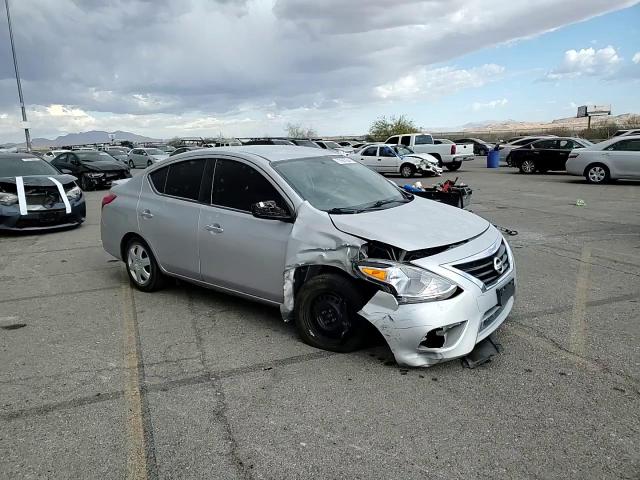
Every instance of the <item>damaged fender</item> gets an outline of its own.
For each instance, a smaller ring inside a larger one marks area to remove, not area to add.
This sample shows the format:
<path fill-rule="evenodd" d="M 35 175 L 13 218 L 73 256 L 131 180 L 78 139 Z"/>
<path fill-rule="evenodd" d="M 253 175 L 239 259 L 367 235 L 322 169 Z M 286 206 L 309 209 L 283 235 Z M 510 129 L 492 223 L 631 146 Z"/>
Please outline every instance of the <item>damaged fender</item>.
<path fill-rule="evenodd" d="M 361 246 L 365 244 L 364 240 L 339 231 L 333 224 L 329 214 L 315 209 L 306 200 L 298 209 L 296 220 L 293 226 L 286 249 L 284 275 L 284 300 L 280 308 L 282 317 L 286 321 L 291 320 L 295 302 L 294 281 L 294 275 L 297 268 L 304 266 L 319 265 L 336 267 L 355 277 L 353 270 L 353 264 L 358 258 Z"/>

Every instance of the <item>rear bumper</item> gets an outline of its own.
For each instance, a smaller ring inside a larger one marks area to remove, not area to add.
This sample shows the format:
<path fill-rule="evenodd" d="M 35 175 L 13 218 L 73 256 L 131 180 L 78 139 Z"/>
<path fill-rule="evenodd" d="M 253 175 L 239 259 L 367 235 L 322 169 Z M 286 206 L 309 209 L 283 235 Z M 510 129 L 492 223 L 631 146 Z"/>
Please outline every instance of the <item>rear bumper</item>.
<path fill-rule="evenodd" d="M 26 215 L 21 215 L 18 206 L 0 206 L 0 231 L 39 231 L 57 229 L 78 226 L 85 221 L 86 213 L 86 207 L 83 197 L 78 201 L 70 202 L 71 208 L 71 212 L 67 214 L 63 203 L 56 204 L 49 208 L 42 210 L 29 210 Z"/>

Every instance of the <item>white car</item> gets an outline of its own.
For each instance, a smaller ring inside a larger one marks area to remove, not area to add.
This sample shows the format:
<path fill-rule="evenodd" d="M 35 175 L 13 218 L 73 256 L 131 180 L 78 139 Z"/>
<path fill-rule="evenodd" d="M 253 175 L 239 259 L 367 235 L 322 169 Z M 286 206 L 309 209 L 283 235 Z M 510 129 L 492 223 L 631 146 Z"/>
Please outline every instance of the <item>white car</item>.
<path fill-rule="evenodd" d="M 133 148 L 128 155 L 128 164 L 130 168 L 137 168 L 139 167 L 144 168 L 166 159 L 169 158 L 169 154 L 157 148 Z"/>
<path fill-rule="evenodd" d="M 371 144 L 365 146 L 360 150 L 350 155 L 349 157 L 381 174 L 388 173 L 399 174 L 406 179 L 417 175 L 431 174 L 432 175 L 440 175 L 443 169 L 438 166 L 438 160 L 427 154 L 417 154 L 407 147 L 401 145 Z"/>
<path fill-rule="evenodd" d="M 426 153 L 438 159 L 440 167 L 444 166 L 451 171 L 458 170 L 461 166 L 463 161 L 474 159 L 472 148 L 469 154 L 468 149 L 464 149 L 467 153 L 459 153 L 457 144 L 435 143 L 432 134 L 426 133 L 413 133 L 411 134 L 395 135 L 388 138 L 384 143 L 392 145 L 403 145 L 410 148 L 417 153 Z"/>
<path fill-rule="evenodd" d="M 71 151 L 62 149 L 60 150 L 53 150 L 46 152 L 43 156 L 43 157 L 46 161 L 50 162 L 57 156 L 63 153 L 66 153 Z"/>
<path fill-rule="evenodd" d="M 610 180 L 625 179 L 640 179 L 640 135 L 631 135 L 627 136 L 618 136 L 582 149 L 571 151 L 566 166 L 567 173 L 571 175 L 584 176 L 589 183 L 598 184 L 606 183 Z"/>

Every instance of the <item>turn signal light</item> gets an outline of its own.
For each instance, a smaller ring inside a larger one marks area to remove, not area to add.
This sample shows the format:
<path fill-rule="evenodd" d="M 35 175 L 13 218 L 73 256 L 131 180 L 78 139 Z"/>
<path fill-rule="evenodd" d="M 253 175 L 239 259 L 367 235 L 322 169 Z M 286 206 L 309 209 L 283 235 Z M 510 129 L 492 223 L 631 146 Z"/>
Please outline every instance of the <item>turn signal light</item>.
<path fill-rule="evenodd" d="M 387 270 L 381 269 L 371 267 L 359 266 L 361 272 L 366 275 L 380 281 L 386 281 L 387 277 Z"/>

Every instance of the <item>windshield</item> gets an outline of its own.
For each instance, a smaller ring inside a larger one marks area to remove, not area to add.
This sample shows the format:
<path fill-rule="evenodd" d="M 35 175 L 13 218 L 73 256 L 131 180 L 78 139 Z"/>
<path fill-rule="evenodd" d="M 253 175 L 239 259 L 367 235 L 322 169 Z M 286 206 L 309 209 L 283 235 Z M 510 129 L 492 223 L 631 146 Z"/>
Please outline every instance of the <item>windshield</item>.
<path fill-rule="evenodd" d="M 25 157 L 23 158 L 4 158 L 0 159 L 0 177 L 10 177 L 36 175 L 60 175 L 60 172 L 54 167 L 45 161 L 35 157 Z"/>
<path fill-rule="evenodd" d="M 313 142 L 309 140 L 295 140 L 294 143 L 299 146 L 303 146 L 316 148 L 320 148 L 318 145 Z"/>
<path fill-rule="evenodd" d="M 391 183 L 382 176 L 359 163 L 351 159 L 343 157 L 320 157 L 316 158 L 307 158 L 273 163 L 275 169 L 298 194 L 317 209 L 333 213 L 357 213 L 361 211 L 380 208 L 388 208 L 392 206 L 410 201 Z"/>
<path fill-rule="evenodd" d="M 150 155 L 166 155 L 166 152 L 156 148 L 148 148 L 144 150 Z"/>
<path fill-rule="evenodd" d="M 414 152 L 411 148 L 401 145 L 397 145 L 392 147 L 398 155 L 402 156 L 407 155 L 415 153 Z"/>
<path fill-rule="evenodd" d="M 78 158 L 82 162 L 90 162 L 110 160 L 114 160 L 114 158 L 109 154 L 105 152 L 89 151 L 75 151 L 74 153 Z"/>
<path fill-rule="evenodd" d="M 342 147 L 335 142 L 329 141 L 325 141 L 324 144 L 329 148 L 334 149 L 338 149 Z"/>

